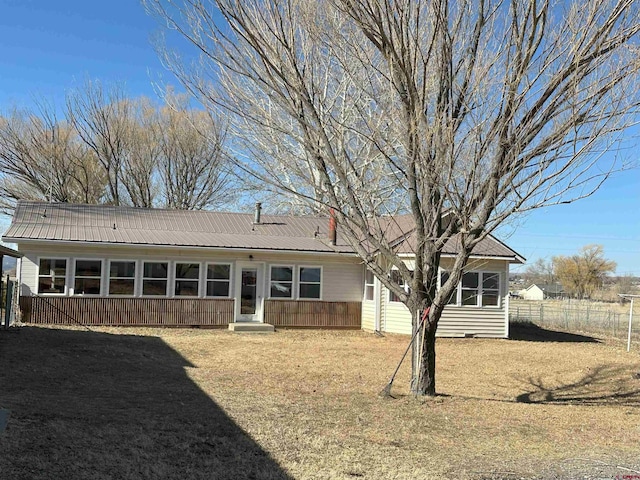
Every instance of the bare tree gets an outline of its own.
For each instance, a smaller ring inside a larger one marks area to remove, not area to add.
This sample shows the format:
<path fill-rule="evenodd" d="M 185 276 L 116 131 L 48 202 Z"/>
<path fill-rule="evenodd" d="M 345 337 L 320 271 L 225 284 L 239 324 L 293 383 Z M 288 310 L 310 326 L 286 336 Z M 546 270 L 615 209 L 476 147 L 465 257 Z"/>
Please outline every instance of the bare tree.
<path fill-rule="evenodd" d="M 527 268 L 524 273 L 524 277 L 529 284 L 535 283 L 546 284 L 552 284 L 556 282 L 557 278 L 555 274 L 554 259 L 548 260 L 541 258 L 529 266 Z"/>
<path fill-rule="evenodd" d="M 446 301 L 459 282 L 474 246 L 514 214 L 536 208 L 575 200 L 591 194 L 615 167 L 607 153 L 632 120 L 637 108 L 639 6 L 631 0 L 579 2 L 464 0 L 437 0 L 429 2 L 378 0 L 218 0 L 214 2 L 144 0 L 146 7 L 195 46 L 201 55 L 199 63 L 189 65 L 167 50 L 163 58 L 193 95 L 213 111 L 222 110 L 229 117 L 236 162 L 245 172 L 311 204 L 335 209 L 340 226 L 366 265 L 413 312 L 430 307 L 420 356 L 414 363 L 413 390 L 418 394 L 435 395 L 435 332 Z M 417 258 L 413 270 L 403 261 L 388 232 L 394 220 L 385 214 L 409 213 L 411 226 L 394 225 L 409 236 Z M 459 247 L 447 281 L 437 289 L 441 250 L 453 238 Z M 412 287 L 408 292 L 387 278 L 391 267 Z"/>
<path fill-rule="evenodd" d="M 159 184 L 161 180 L 158 172 L 161 168 L 163 151 L 161 145 L 163 134 L 162 117 L 159 106 L 153 104 L 149 99 L 143 97 L 135 100 L 128 99 L 123 101 L 131 104 L 128 110 L 132 117 L 129 122 L 129 127 L 126 133 L 126 154 L 122 156 L 121 175 L 121 184 L 128 197 L 125 202 L 138 207 L 150 208 L 158 204 L 158 198 L 161 188 Z"/>
<path fill-rule="evenodd" d="M 61 202 L 106 203 L 150 208 L 156 206 L 184 209 L 209 209 L 235 200 L 235 191 L 223 148 L 225 127 L 204 111 L 191 108 L 186 97 L 168 92 L 164 99 L 169 103 L 163 105 L 143 97 L 131 99 L 117 86 L 103 87 L 100 83 L 88 81 L 82 88 L 68 94 L 66 118 L 58 119 L 53 108 L 42 102 L 37 112 L 15 110 L 0 120 L 0 207 L 10 213 L 17 199 L 44 199 Z"/>
<path fill-rule="evenodd" d="M 189 98 L 184 95 L 178 95 L 168 92 L 166 99 L 168 104 L 160 112 L 159 124 L 161 133 L 158 138 L 158 147 L 161 152 L 160 172 L 164 201 L 168 208 L 185 209 L 203 209 L 215 207 L 229 202 L 231 179 L 224 154 L 223 146 L 225 131 L 220 122 L 215 120 L 207 112 L 191 109 L 188 105 Z"/>
<path fill-rule="evenodd" d="M 100 82 L 92 81 L 87 81 L 83 87 L 71 92 L 67 96 L 67 117 L 84 143 L 89 146 L 98 159 L 107 175 L 109 195 L 108 202 L 120 206 L 122 193 L 121 189 L 122 169 L 129 153 L 130 136 L 128 133 L 133 123 L 133 114 L 131 102 L 128 102 L 123 89 L 117 86 L 105 88 Z"/>
<path fill-rule="evenodd" d="M 2 178 L 0 185 L 0 196 L 5 213 L 12 210 L 17 199 L 34 199 L 67 202 L 95 203 L 100 201 L 105 193 L 105 178 L 95 157 L 81 141 L 68 123 L 58 121 L 52 108 L 41 102 L 38 112 L 12 110 L 10 114 L 0 119 L 0 171 Z"/>

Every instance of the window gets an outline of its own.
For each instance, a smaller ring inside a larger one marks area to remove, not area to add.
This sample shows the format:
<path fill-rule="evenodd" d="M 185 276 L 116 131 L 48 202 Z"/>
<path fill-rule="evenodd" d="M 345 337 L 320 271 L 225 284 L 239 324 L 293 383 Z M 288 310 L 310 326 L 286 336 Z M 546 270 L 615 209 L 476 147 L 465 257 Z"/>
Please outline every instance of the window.
<path fill-rule="evenodd" d="M 499 306 L 499 273 L 482 272 L 482 290 L 481 294 L 482 302 L 482 306 Z"/>
<path fill-rule="evenodd" d="M 457 297 L 457 292 L 458 288 L 456 287 L 449 298 L 447 302 L 447 304 L 452 305 L 457 305 L 458 302 Z M 450 273 L 446 271 L 442 270 L 440 272 L 440 287 L 445 284 L 448 280 L 450 276 Z"/>
<path fill-rule="evenodd" d="M 66 284 L 66 279 L 67 259 L 40 259 L 39 262 L 38 287 L 38 294 L 65 294 Z"/>
<path fill-rule="evenodd" d="M 109 295 L 124 295 L 131 296 L 135 295 L 135 285 L 136 265 L 135 261 L 110 261 L 109 266 Z"/>
<path fill-rule="evenodd" d="M 461 300 L 461 304 L 464 306 L 477 306 L 479 297 L 479 272 L 465 272 L 462 277 Z"/>
<path fill-rule="evenodd" d="M 270 298 L 292 298 L 293 286 L 293 267 L 289 266 L 271 266 L 270 279 Z"/>
<path fill-rule="evenodd" d="M 142 294 L 148 296 L 167 296 L 168 276 L 168 262 L 145 262 L 143 267 Z"/>
<path fill-rule="evenodd" d="M 100 295 L 101 291 L 102 264 L 102 260 L 75 260 L 74 283 L 74 294 L 81 295 Z"/>
<path fill-rule="evenodd" d="M 206 294 L 207 297 L 229 297 L 230 293 L 230 287 L 231 265 L 227 264 L 209 264 L 207 267 Z"/>
<path fill-rule="evenodd" d="M 391 270 L 390 275 L 390 280 L 400 286 L 404 287 L 405 292 L 409 292 L 409 284 L 405 283 L 399 271 L 400 270 Z M 400 298 L 394 293 L 391 291 L 389 291 L 389 302 L 401 302 Z"/>
<path fill-rule="evenodd" d="M 373 272 L 366 270 L 365 275 L 364 296 L 365 300 L 374 300 L 374 280 L 375 278 Z"/>
<path fill-rule="evenodd" d="M 184 296 L 197 297 L 199 294 L 199 285 L 200 263 L 175 263 L 175 296 Z"/>
<path fill-rule="evenodd" d="M 299 298 L 304 299 L 321 299 L 321 283 L 322 271 L 321 267 L 299 267 Z"/>
<path fill-rule="evenodd" d="M 500 274 L 496 272 L 465 272 L 456 290 L 449 299 L 448 304 L 467 306 L 499 306 L 500 298 Z M 440 287 L 449 279 L 449 272 L 441 271 L 440 276 Z"/>

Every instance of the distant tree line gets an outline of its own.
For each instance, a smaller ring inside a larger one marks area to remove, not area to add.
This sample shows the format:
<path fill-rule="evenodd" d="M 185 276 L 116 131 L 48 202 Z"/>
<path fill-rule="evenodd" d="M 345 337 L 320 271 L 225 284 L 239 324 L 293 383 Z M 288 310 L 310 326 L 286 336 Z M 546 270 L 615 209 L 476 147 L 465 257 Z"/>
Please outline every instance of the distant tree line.
<path fill-rule="evenodd" d="M 596 244 L 585 245 L 577 254 L 569 256 L 553 256 L 550 260 L 544 259 L 539 259 L 527 268 L 523 276 L 527 284 L 551 284 L 560 283 L 568 296 L 575 298 L 593 298 L 597 291 L 602 290 L 608 275 L 614 273 L 617 266 L 615 262 L 605 258 L 603 246 Z M 624 281 L 624 276 L 620 282 L 622 288 L 631 288 L 631 283 Z"/>
<path fill-rule="evenodd" d="M 146 98 L 128 98 L 121 87 L 113 86 L 106 88 L 99 83 L 89 81 L 81 88 L 69 93 L 61 116 L 49 103 L 40 102 L 35 110 L 15 109 L 0 117 L 0 206 L 7 214 L 12 211 L 18 199 L 97 204 L 101 203 L 142 207 L 162 207 L 180 209 L 205 209 L 219 206 L 233 197 L 233 181 L 226 163 L 223 147 L 225 135 L 224 125 L 205 111 L 190 108 L 188 96 L 167 92 L 162 104 Z"/>

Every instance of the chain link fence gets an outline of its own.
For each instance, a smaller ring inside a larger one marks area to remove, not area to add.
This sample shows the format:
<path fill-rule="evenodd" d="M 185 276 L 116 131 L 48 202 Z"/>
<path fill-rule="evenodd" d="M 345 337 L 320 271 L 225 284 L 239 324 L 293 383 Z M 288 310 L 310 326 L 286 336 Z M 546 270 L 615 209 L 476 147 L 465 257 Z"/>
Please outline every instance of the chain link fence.
<path fill-rule="evenodd" d="M 587 301 L 571 300 L 528 301 L 511 299 L 509 306 L 509 319 L 511 323 L 529 322 L 545 328 L 563 330 L 569 332 L 581 332 L 626 339 L 628 334 L 629 304 L 620 305 L 616 304 L 609 305 Z M 635 302 L 632 329 L 632 336 L 637 339 L 640 335 L 636 326 L 640 313 L 640 302 Z"/>

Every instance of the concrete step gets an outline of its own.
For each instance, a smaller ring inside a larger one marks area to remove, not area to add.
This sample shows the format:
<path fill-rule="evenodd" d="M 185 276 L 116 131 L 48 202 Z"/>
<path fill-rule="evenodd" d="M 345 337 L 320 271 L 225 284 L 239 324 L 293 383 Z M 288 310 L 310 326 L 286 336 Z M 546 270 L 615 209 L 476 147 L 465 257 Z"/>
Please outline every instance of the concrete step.
<path fill-rule="evenodd" d="M 253 322 L 237 322 L 229 324 L 229 330 L 240 333 L 272 333 L 276 330 L 273 325 L 265 323 Z"/>

